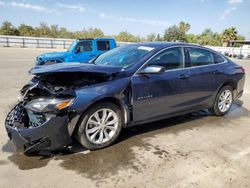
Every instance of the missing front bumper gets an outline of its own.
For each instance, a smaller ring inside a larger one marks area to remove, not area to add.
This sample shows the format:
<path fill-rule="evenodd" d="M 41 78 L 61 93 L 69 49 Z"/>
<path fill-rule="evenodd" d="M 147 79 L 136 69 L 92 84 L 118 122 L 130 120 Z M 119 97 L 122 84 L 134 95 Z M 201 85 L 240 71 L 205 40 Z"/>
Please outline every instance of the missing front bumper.
<path fill-rule="evenodd" d="M 21 118 L 14 118 L 14 121 L 8 121 L 13 114 L 22 114 L 20 113 L 13 113 L 13 110 L 20 110 L 23 108 L 15 108 L 8 114 L 5 125 L 9 137 L 12 142 L 15 146 L 17 150 L 22 150 L 26 153 L 29 153 L 42 150 L 55 150 L 62 149 L 68 145 L 72 142 L 71 137 L 68 130 L 68 116 L 58 116 L 52 117 L 47 121 L 40 126 L 36 127 L 15 126 L 15 123 L 21 124 L 20 119 Z M 19 121 L 15 122 L 18 119 Z"/>

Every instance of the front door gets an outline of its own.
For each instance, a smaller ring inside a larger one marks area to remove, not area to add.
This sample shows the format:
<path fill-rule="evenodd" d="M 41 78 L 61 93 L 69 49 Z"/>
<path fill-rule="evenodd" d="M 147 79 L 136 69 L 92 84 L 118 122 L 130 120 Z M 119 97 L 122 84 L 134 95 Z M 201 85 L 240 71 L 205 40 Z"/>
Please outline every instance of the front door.
<path fill-rule="evenodd" d="M 75 54 L 73 56 L 73 61 L 76 62 L 86 62 L 92 59 L 93 59 L 94 48 L 93 45 L 93 41 L 80 41 L 75 48 Z"/>
<path fill-rule="evenodd" d="M 187 69 L 184 69 L 184 57 L 183 48 L 179 47 L 172 47 L 174 48 L 167 49 L 160 53 L 151 60 L 145 67 L 152 65 L 164 66 L 166 70 L 164 73 L 154 74 L 142 74 L 138 73 L 132 77 L 132 82 L 133 100 L 132 104 L 133 106 L 134 122 L 150 119 L 159 117 L 168 114 L 179 112 L 186 110 L 188 104 L 189 96 L 188 98 L 189 73 Z"/>

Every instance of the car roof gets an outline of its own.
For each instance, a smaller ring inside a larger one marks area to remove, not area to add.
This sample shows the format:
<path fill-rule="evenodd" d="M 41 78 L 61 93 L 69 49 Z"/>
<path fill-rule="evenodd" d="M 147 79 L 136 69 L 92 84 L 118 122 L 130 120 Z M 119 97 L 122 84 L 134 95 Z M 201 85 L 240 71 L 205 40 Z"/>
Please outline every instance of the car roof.
<path fill-rule="evenodd" d="M 202 47 L 199 45 L 187 43 L 173 42 L 142 42 L 138 43 L 134 43 L 130 45 L 145 46 L 156 48 L 162 48 L 174 46 L 193 46 Z"/>
<path fill-rule="evenodd" d="M 80 41 L 85 40 L 115 40 L 112 38 L 78 38 L 80 39 L 76 39 Z"/>

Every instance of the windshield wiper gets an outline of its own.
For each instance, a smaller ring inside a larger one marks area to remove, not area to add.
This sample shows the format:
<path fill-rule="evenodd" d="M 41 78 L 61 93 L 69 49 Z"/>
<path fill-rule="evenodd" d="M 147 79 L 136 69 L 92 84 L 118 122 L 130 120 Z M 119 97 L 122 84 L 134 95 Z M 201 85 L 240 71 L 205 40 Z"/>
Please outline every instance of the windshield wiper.
<path fill-rule="evenodd" d="M 97 64 L 95 62 L 96 60 L 101 54 L 97 55 L 96 57 L 89 61 L 90 62 L 94 64 Z"/>

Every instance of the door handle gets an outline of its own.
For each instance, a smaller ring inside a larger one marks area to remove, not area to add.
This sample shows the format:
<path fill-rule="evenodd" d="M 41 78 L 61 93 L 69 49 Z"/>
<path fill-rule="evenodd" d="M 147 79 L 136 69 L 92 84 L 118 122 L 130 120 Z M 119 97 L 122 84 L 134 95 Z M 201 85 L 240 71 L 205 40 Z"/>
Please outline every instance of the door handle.
<path fill-rule="evenodd" d="M 184 80 L 189 78 L 191 77 L 187 74 L 181 74 L 179 77 L 179 79 L 183 79 Z"/>
<path fill-rule="evenodd" d="M 223 71 L 216 70 L 212 72 L 214 73 L 212 74 L 221 74 L 222 72 Z"/>

